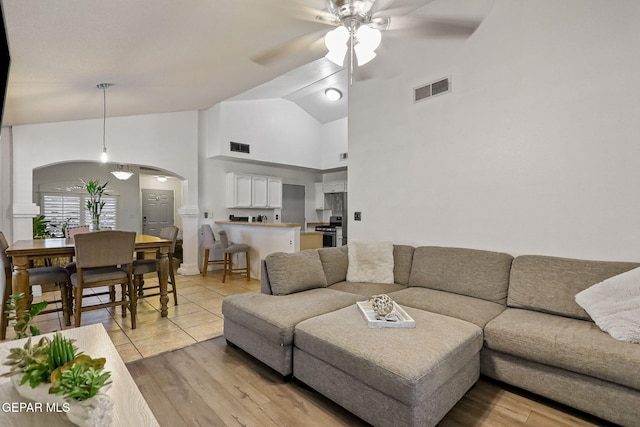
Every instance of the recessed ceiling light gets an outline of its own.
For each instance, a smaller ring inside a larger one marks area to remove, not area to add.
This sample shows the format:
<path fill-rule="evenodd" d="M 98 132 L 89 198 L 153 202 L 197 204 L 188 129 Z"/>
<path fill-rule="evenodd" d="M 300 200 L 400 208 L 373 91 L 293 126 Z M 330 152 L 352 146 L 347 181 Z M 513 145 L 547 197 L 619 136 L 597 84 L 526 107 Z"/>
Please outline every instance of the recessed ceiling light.
<path fill-rule="evenodd" d="M 329 88 L 325 90 L 325 94 L 327 98 L 331 101 L 336 101 L 342 98 L 342 92 L 339 90 L 335 88 Z"/>

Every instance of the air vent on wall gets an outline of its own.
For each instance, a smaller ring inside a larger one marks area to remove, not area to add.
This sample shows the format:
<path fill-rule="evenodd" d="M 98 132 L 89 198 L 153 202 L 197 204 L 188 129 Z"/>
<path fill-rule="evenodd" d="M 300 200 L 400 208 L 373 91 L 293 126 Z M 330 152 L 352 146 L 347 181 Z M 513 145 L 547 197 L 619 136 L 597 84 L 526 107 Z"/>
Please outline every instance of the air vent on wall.
<path fill-rule="evenodd" d="M 414 89 L 414 102 L 416 102 L 449 92 L 451 91 L 450 78 L 443 78 L 420 87 Z"/>
<path fill-rule="evenodd" d="M 249 154 L 250 152 L 250 145 L 231 141 L 230 144 L 230 151 L 233 152 L 245 153 Z"/>

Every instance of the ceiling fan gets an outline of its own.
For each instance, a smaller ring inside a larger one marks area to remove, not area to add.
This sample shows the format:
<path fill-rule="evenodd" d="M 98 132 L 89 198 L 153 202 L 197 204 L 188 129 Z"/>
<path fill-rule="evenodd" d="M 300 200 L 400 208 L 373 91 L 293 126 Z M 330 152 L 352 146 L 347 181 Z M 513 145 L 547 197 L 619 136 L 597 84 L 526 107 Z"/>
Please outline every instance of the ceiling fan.
<path fill-rule="evenodd" d="M 252 58 L 254 62 L 263 65 L 268 65 L 282 58 L 310 48 L 315 43 L 323 36 L 328 53 L 324 57 L 342 67 L 346 58 L 349 69 L 352 77 L 354 65 L 362 66 L 376 57 L 376 51 L 382 40 L 382 32 L 430 38 L 468 38 L 481 23 L 481 19 L 454 17 L 430 17 L 411 13 L 434 0 L 325 0 L 325 8 L 321 10 L 308 6 L 311 0 L 297 0 L 289 11 L 296 18 L 337 27 L 329 32 L 325 29 L 305 35 Z"/>

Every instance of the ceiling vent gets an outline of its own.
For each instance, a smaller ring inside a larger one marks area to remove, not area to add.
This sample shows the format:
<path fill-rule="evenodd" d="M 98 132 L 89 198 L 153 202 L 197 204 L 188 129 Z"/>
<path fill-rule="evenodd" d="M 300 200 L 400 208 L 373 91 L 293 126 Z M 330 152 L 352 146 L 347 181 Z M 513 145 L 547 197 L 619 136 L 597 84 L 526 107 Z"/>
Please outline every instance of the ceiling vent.
<path fill-rule="evenodd" d="M 250 145 L 231 141 L 230 144 L 230 151 L 232 152 L 236 152 L 249 154 L 250 152 Z"/>
<path fill-rule="evenodd" d="M 451 86 L 449 78 L 443 78 L 420 87 L 414 89 L 414 102 L 416 102 L 449 92 L 451 91 Z"/>

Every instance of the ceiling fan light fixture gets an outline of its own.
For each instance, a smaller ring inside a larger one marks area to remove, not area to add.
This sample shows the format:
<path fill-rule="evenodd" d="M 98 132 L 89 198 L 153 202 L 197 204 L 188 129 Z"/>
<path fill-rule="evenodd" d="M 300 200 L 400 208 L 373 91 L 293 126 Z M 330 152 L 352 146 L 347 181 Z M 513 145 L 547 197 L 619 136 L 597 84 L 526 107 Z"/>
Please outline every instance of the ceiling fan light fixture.
<path fill-rule="evenodd" d="M 339 26 L 325 35 L 325 44 L 329 52 L 324 56 L 337 65 L 343 66 L 345 57 L 348 49 L 347 42 L 349 40 L 350 36 L 349 30 L 343 26 Z"/>
<path fill-rule="evenodd" d="M 344 61 L 348 49 L 346 45 L 345 46 L 339 49 L 329 50 L 329 51 L 325 56 L 326 58 L 337 65 L 341 67 L 344 65 Z"/>
<path fill-rule="evenodd" d="M 339 90 L 335 88 L 327 88 L 325 91 L 325 96 L 331 101 L 337 101 L 342 98 L 342 92 Z"/>
<path fill-rule="evenodd" d="M 372 51 L 375 51 L 379 46 L 381 42 L 381 31 L 377 29 L 372 28 L 366 25 L 361 25 L 356 32 L 356 37 L 359 45 L 365 46 Z"/>
<path fill-rule="evenodd" d="M 359 44 L 354 47 L 354 49 L 358 64 L 360 66 L 364 65 L 374 59 L 377 55 L 373 50 L 369 49 L 365 46 Z"/>
<path fill-rule="evenodd" d="M 350 35 L 349 31 L 345 26 L 340 26 L 329 32 L 325 35 L 325 45 L 330 51 L 336 49 L 341 49 L 342 47 L 346 47 L 346 44 L 349 39 Z"/>

